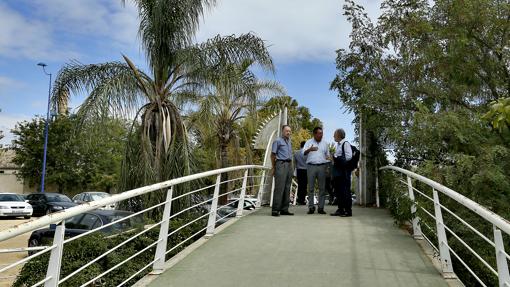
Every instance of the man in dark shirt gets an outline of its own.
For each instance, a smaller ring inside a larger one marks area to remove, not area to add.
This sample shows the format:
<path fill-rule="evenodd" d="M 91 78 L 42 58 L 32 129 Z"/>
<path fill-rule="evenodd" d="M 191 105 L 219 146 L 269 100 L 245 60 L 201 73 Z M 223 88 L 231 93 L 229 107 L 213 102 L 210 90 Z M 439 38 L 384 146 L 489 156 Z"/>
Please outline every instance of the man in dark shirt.
<path fill-rule="evenodd" d="M 297 204 L 302 205 L 306 204 L 307 182 L 307 174 L 306 157 L 303 153 L 303 148 L 306 142 L 302 141 L 300 145 L 302 148 L 294 153 L 294 162 L 296 169 L 297 183 L 298 181 L 297 201 L 296 199 Z"/>
<path fill-rule="evenodd" d="M 291 127 L 285 124 L 282 128 L 282 136 L 274 141 L 272 145 L 272 152 L 271 156 L 272 164 L 272 173 L 274 177 L 275 183 L 272 206 L 272 216 L 287 215 L 294 215 L 288 210 L 290 201 L 290 190 L 292 175 L 292 149 L 290 137 L 291 133 Z"/>

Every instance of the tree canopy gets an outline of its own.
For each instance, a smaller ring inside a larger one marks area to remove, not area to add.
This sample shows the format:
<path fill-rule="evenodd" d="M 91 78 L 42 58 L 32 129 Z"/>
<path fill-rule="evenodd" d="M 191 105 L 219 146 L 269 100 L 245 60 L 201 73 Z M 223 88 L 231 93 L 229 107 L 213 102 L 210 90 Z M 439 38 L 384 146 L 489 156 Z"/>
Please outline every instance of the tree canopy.
<path fill-rule="evenodd" d="M 382 13 L 376 24 L 370 20 L 363 7 L 350 0 L 346 0 L 344 7 L 344 14 L 352 25 L 351 40 L 349 50 L 340 49 L 337 53 L 337 75 L 331 85 L 345 105 L 357 114 L 356 123 L 372 133 L 375 143 L 371 147 L 384 156 L 386 150 L 392 150 L 398 166 L 416 169 L 420 173 L 441 183 L 467 196 L 506 218 L 510 218 L 508 199 L 510 195 L 510 136 L 506 114 L 510 87 L 510 5 L 508 1 L 492 0 L 440 0 L 432 2 L 424 0 L 386 0 L 381 4 Z M 496 284 L 489 273 L 483 279 Z M 457 264 L 457 270 L 464 276 L 468 276 Z M 473 280 L 467 279 L 463 283 L 472 284 Z"/>
<path fill-rule="evenodd" d="M 77 131 L 77 125 L 79 121 L 75 115 L 68 116 L 60 116 L 50 123 L 49 128 L 46 175 L 45 181 L 47 185 L 56 187 L 57 191 L 72 194 L 84 191 L 96 190 L 110 192 L 114 191 L 118 183 L 120 172 L 120 166 L 124 153 L 128 125 L 122 121 L 110 119 L 111 120 L 92 124 Z M 40 184 L 43 155 L 43 150 L 45 119 L 39 117 L 32 120 L 19 123 L 12 132 L 16 137 L 12 144 L 16 154 L 13 161 L 20 167 L 17 176 L 23 179 L 30 186 L 39 188 Z"/>

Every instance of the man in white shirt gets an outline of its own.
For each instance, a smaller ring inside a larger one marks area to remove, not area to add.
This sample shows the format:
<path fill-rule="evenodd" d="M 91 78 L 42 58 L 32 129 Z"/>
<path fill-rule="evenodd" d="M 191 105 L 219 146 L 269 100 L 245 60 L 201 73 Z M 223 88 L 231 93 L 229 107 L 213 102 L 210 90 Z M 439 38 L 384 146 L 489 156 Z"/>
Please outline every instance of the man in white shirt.
<path fill-rule="evenodd" d="M 319 193 L 318 214 L 327 214 L 324 210 L 326 192 L 325 189 L 326 173 L 327 163 L 329 163 L 329 148 L 327 143 L 322 140 L 323 134 L 323 129 L 317 126 L 313 131 L 313 138 L 307 141 L 303 149 L 303 153 L 306 157 L 308 182 L 308 203 L 309 209 L 308 214 L 312 214 L 315 212 L 314 199 L 314 195 L 315 181 L 317 180 L 319 189 Z"/>
<path fill-rule="evenodd" d="M 334 182 L 334 186 L 338 199 L 338 208 L 336 212 L 331 214 L 333 216 L 337 216 L 348 217 L 352 216 L 352 212 L 351 181 L 351 171 L 345 168 L 335 165 L 333 170 Z M 337 129 L 334 134 L 335 146 L 334 161 L 346 162 L 352 159 L 352 149 L 349 142 L 345 140 L 345 131 L 342 129 Z"/>

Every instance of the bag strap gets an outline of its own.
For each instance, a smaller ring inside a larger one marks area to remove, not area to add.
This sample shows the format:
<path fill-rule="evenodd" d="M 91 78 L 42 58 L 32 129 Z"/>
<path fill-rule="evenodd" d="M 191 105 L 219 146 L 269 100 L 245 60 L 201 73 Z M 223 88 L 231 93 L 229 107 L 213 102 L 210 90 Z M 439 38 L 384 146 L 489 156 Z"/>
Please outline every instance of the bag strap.
<path fill-rule="evenodd" d="M 345 159 L 345 152 L 344 148 L 345 144 L 347 141 L 343 141 L 345 142 L 342 144 L 342 154 Z"/>

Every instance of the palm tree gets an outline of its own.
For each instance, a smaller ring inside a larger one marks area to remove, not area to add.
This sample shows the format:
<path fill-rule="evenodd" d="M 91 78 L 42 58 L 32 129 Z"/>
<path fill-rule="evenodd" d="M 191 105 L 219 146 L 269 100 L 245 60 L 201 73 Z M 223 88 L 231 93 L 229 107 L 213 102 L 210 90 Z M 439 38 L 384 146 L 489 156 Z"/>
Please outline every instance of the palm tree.
<path fill-rule="evenodd" d="M 126 118 L 133 117 L 133 124 L 127 146 L 119 190 L 124 190 L 167 180 L 189 174 L 191 169 L 187 133 L 179 108 L 184 103 L 188 100 L 212 77 L 216 77 L 216 66 L 227 63 L 238 64 L 248 60 L 253 61 L 266 70 L 273 71 L 273 63 L 263 41 L 252 34 L 244 34 L 240 36 L 215 37 L 203 43 L 193 45 L 192 41 L 198 28 L 199 21 L 205 9 L 213 6 L 216 1 L 212 0 L 132 0 L 138 9 L 140 22 L 138 31 L 141 42 L 141 47 L 146 56 L 148 71 L 144 71 L 136 66 L 129 58 L 123 55 L 123 62 L 110 62 L 98 64 L 82 64 L 74 61 L 67 64 L 61 69 L 55 82 L 53 97 L 59 106 L 68 101 L 70 95 L 86 92 L 88 96 L 80 107 L 78 113 L 84 121 L 112 116 Z M 161 194 L 153 201 L 151 197 L 144 199 L 153 203 L 161 199 Z"/>
<path fill-rule="evenodd" d="M 260 81 L 249 68 L 254 64 L 254 60 L 246 60 L 239 64 L 230 64 L 220 65 L 215 68 L 216 72 L 214 77 L 210 77 L 208 93 L 198 99 L 199 109 L 190 119 L 198 126 L 204 138 L 213 137 L 217 140 L 220 168 L 229 166 L 228 148 L 234 146 L 234 151 L 239 152 L 239 137 L 243 138 L 249 150 L 249 141 L 247 137 L 240 128 L 240 122 L 250 114 L 256 114 L 257 107 L 261 105 L 264 91 L 268 95 L 276 94 L 280 95 L 284 94 L 283 88 L 278 84 L 271 81 Z M 226 190 L 226 185 L 222 185 L 222 195 Z M 227 180 L 227 175 L 224 175 L 222 181 Z M 222 198 L 222 202 L 226 202 L 226 198 Z M 234 158 L 239 159 L 240 155 Z"/>

